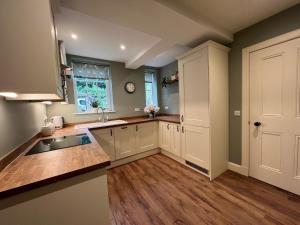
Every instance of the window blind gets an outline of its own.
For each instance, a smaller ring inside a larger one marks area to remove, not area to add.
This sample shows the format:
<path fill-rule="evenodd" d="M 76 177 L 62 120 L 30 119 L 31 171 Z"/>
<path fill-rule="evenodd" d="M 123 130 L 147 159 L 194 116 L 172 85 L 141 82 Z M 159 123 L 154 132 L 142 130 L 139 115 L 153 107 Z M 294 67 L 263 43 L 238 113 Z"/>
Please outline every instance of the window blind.
<path fill-rule="evenodd" d="M 74 77 L 81 78 L 88 78 L 101 79 L 108 80 L 112 77 L 110 77 L 109 66 L 107 65 L 98 65 L 86 63 L 82 63 L 74 62 L 72 64 L 73 69 L 73 73 Z"/>

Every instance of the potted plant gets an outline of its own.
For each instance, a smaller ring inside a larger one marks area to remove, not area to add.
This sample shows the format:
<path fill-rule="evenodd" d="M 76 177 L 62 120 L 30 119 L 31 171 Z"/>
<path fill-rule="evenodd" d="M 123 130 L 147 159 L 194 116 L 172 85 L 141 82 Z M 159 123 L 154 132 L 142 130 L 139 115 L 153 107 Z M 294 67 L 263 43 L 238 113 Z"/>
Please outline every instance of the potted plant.
<path fill-rule="evenodd" d="M 145 113 L 148 113 L 149 117 L 150 118 L 154 118 L 156 113 L 160 110 L 160 108 L 156 106 L 152 105 L 149 105 L 145 107 L 144 110 Z"/>
<path fill-rule="evenodd" d="M 92 100 L 90 104 L 92 108 L 92 112 L 94 113 L 98 113 L 99 105 L 99 104 L 98 100 Z"/>

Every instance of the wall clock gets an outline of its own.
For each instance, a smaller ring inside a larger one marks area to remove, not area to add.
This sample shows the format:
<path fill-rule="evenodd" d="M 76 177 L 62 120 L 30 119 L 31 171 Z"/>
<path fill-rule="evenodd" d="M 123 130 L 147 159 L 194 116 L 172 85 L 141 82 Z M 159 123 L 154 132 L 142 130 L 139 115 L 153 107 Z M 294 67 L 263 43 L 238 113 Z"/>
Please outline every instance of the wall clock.
<path fill-rule="evenodd" d="M 126 82 L 124 87 L 126 92 L 130 94 L 134 93 L 136 89 L 135 84 L 135 83 L 128 81 L 130 82 Z"/>

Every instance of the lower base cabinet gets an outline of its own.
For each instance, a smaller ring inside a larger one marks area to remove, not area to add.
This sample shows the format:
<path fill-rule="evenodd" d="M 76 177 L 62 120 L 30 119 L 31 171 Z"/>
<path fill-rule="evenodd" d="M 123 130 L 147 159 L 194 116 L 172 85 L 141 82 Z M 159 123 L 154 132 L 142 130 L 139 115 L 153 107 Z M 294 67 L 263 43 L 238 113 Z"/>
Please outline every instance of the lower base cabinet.
<path fill-rule="evenodd" d="M 116 155 L 116 159 L 119 159 L 127 157 L 135 154 L 136 152 L 136 126 L 134 125 L 130 125 L 126 126 L 123 126 L 114 128 L 115 144 Z"/>
<path fill-rule="evenodd" d="M 100 144 L 101 142 L 101 146 L 106 153 L 107 154 L 108 154 L 112 162 L 113 161 L 116 159 L 115 146 L 114 132 L 112 128 L 107 128 L 109 129 L 102 129 L 92 130 L 92 133 L 93 135 Z"/>
<path fill-rule="evenodd" d="M 150 122 L 146 123 L 138 124 L 136 126 L 136 149 L 137 153 L 139 153 L 154 149 L 158 147 L 158 123 L 156 122 Z"/>
<path fill-rule="evenodd" d="M 158 122 L 147 122 L 134 125 L 124 125 L 119 127 L 111 128 L 93 129 L 92 133 L 103 149 L 110 157 L 111 161 L 113 161 L 127 157 L 150 150 L 154 149 L 158 147 Z"/>
<path fill-rule="evenodd" d="M 209 128 L 192 126 L 185 126 L 182 135 L 182 140 L 183 158 L 188 161 L 193 163 L 207 170 L 211 169 L 210 168 L 209 157 L 210 150 L 209 141 L 210 140 L 209 133 Z"/>
<path fill-rule="evenodd" d="M 164 150 L 169 152 L 177 156 L 181 157 L 181 129 L 180 124 L 171 123 L 165 122 L 159 122 L 159 147 Z"/>

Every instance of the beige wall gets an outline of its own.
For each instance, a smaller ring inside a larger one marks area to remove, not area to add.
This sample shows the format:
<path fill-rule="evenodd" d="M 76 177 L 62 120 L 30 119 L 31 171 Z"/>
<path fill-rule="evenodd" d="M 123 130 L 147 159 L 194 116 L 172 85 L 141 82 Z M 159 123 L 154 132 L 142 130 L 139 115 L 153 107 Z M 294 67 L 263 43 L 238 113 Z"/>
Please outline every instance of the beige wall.
<path fill-rule="evenodd" d="M 113 99 L 114 103 L 114 107 L 116 112 L 112 113 L 106 113 L 110 118 L 114 118 L 139 115 L 144 115 L 143 110 L 145 106 L 145 95 L 144 72 L 145 67 L 141 67 L 135 70 L 130 69 L 126 69 L 124 63 L 115 62 L 103 60 L 99 60 L 102 62 L 108 63 L 110 66 L 112 78 Z M 63 105 L 59 103 L 55 103 L 52 105 L 47 107 L 47 113 L 49 117 L 60 115 L 64 117 L 66 123 L 73 123 L 89 121 L 97 120 L 99 117 L 99 115 L 93 114 L 76 114 L 76 108 L 75 104 Z M 136 90 L 133 94 L 129 94 L 124 90 L 124 86 L 127 81 L 133 81 L 136 85 Z M 139 108 L 142 110 L 135 113 L 135 108 Z M 74 58 L 78 58 L 78 56 L 73 56 Z M 89 59 L 94 60 L 96 59 L 86 58 Z M 71 56 L 67 57 L 70 58 Z"/>
<path fill-rule="evenodd" d="M 40 103 L 34 103 L 16 102 L 6 101 L 2 98 L 0 98 L 0 127 L 1 125 L 0 134 L 1 139 L 0 144 L 0 158 L 6 154 L 22 144 L 39 132 L 41 127 L 43 123 L 43 119 L 46 114 L 45 106 Z"/>

